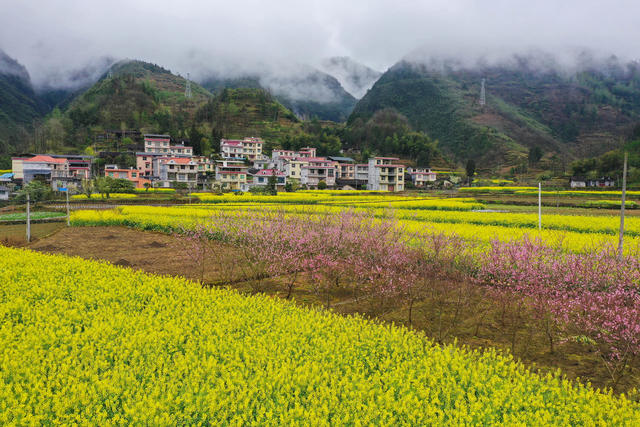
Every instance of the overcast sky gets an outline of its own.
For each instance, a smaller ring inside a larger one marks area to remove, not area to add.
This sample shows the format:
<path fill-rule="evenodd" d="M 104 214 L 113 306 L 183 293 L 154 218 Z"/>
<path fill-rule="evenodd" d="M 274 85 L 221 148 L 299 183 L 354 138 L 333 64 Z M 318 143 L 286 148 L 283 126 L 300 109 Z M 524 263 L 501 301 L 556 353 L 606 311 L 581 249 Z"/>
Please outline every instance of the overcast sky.
<path fill-rule="evenodd" d="M 426 51 L 440 54 L 452 52 L 459 55 L 517 51 L 536 48 L 554 51 L 566 47 L 586 47 L 628 58 L 640 58 L 640 0 L 392 0 L 329 0 L 315 1 L 293 0 L 171 0 L 0 0 L 0 47 L 27 67 L 35 83 L 41 84 L 53 75 L 63 74 L 102 56 L 142 59 L 159 64 L 184 75 L 189 71 L 196 75 L 204 69 L 232 69 L 240 64 L 251 67 L 257 63 L 286 64 L 293 61 L 314 64 L 328 56 L 349 56 L 381 72 L 419 46 L 424 46 Z"/>

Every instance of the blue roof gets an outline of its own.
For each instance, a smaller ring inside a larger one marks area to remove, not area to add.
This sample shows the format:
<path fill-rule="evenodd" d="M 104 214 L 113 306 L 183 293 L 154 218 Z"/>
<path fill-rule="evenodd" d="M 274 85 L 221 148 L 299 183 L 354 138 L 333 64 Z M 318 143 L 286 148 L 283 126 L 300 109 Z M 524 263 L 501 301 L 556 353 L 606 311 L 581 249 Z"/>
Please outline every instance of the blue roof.
<path fill-rule="evenodd" d="M 14 175 L 13 173 L 5 173 L 1 175 L 0 174 L 0 179 L 12 179 Z"/>

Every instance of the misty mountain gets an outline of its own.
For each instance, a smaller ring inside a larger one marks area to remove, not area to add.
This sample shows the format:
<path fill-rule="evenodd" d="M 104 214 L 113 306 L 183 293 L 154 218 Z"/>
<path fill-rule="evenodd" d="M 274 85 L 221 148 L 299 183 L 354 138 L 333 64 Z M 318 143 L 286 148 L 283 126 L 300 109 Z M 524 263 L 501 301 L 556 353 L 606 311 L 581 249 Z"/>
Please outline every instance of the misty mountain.
<path fill-rule="evenodd" d="M 139 61 L 124 60 L 115 64 L 94 85 L 71 100 L 65 108 L 55 110 L 47 118 L 44 128 L 46 135 L 47 149 L 58 150 L 68 147 L 84 147 L 91 142 L 92 135 L 107 130 L 133 129 L 145 132 L 166 133 L 179 136 L 179 131 L 192 121 L 196 111 L 211 98 L 211 94 L 195 83 L 191 82 L 192 96 L 188 100 L 185 96 L 186 80 L 157 65 Z"/>
<path fill-rule="evenodd" d="M 46 111 L 46 107 L 38 98 L 32 86 L 29 74 L 24 66 L 0 50 L 0 155 L 8 154 L 29 139 L 34 120 L 42 117 Z"/>
<path fill-rule="evenodd" d="M 460 161 L 470 158 L 483 160 L 482 166 L 514 165 L 525 161 L 530 148 L 539 147 L 547 156 L 560 155 L 568 159 L 598 155 L 618 146 L 621 138 L 640 117 L 640 66 L 636 63 L 622 63 L 615 58 L 600 61 L 583 55 L 580 62 L 564 67 L 547 55 L 522 55 L 511 57 L 506 61 L 465 64 L 460 61 L 400 62 L 390 68 L 356 106 L 349 120 L 349 126 L 360 126 L 372 117 L 376 111 L 391 108 L 406 116 L 413 129 L 425 132 L 438 141 L 440 147 Z M 479 101 L 482 78 L 486 83 L 486 106 L 482 106 Z"/>
<path fill-rule="evenodd" d="M 64 72 L 54 69 L 49 72 L 45 81 L 41 82 L 35 89 L 37 94 L 40 99 L 50 110 L 56 107 L 66 107 L 71 100 L 86 90 L 94 84 L 107 73 L 107 72 L 116 62 L 114 58 L 109 56 L 104 56 L 88 62 L 70 71 Z"/>
<path fill-rule="evenodd" d="M 357 99 L 361 99 L 383 73 L 372 69 L 348 57 L 333 57 L 325 59 L 321 63 L 321 69 L 328 74 L 336 78 L 344 88 L 348 92 Z"/>
<path fill-rule="evenodd" d="M 299 118 L 306 119 L 315 118 L 340 122 L 346 120 L 356 103 L 356 99 L 344 89 L 336 78 L 313 68 L 304 66 L 298 66 L 284 70 L 279 70 L 271 68 L 264 68 L 260 73 L 242 74 L 230 77 L 212 75 L 200 80 L 201 85 L 213 92 L 220 92 L 223 88 L 237 89 L 242 88 L 263 89 L 268 91 L 281 103 L 296 114 Z"/>

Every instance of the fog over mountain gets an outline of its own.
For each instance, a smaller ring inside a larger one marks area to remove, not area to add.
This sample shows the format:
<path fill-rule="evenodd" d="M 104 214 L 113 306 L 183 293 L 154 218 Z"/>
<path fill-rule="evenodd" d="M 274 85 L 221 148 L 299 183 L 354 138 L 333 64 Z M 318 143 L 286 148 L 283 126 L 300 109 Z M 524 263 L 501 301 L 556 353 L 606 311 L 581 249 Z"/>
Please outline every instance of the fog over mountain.
<path fill-rule="evenodd" d="M 321 63 L 320 68 L 337 79 L 345 89 L 349 93 L 356 98 L 362 98 L 368 89 L 372 86 L 382 73 L 374 70 L 348 57 L 333 57 L 325 59 Z"/>
<path fill-rule="evenodd" d="M 224 70 L 231 75 L 251 71 L 263 64 L 286 64 L 275 68 L 285 72 L 295 64 L 320 64 L 323 59 L 338 56 L 351 58 L 375 70 L 385 70 L 420 45 L 433 56 L 445 54 L 459 58 L 500 55 L 534 49 L 560 54 L 568 48 L 579 50 L 585 48 L 626 59 L 638 58 L 640 2 L 628 0 L 616 0 L 605 3 L 593 0 L 537 1 L 486 0 L 376 1 L 356 0 L 348 2 L 334 0 L 303 2 L 288 0 L 269 2 L 242 0 L 231 2 L 196 0 L 180 2 L 141 0 L 86 1 L 66 0 L 0 0 L 0 47 L 28 69 L 35 87 L 73 86 L 87 69 L 98 72 L 105 64 L 105 57 L 138 59 L 159 64 L 185 76 L 188 71 L 197 79 L 211 70 Z M 89 70 L 85 75 L 94 79 L 96 74 Z"/>

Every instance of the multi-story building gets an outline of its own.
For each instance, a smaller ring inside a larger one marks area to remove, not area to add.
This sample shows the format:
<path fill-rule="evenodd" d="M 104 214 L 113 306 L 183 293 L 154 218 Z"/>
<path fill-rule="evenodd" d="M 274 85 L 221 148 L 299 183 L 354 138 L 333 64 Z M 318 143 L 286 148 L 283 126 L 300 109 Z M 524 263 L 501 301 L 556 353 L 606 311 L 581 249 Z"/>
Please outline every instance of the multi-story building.
<path fill-rule="evenodd" d="M 300 182 L 302 179 L 303 169 L 310 164 L 309 163 L 308 158 L 302 158 L 298 157 L 293 159 L 288 160 L 284 165 L 283 170 L 288 178 L 292 178 L 297 180 Z"/>
<path fill-rule="evenodd" d="M 21 163 L 21 167 L 17 168 L 20 172 L 24 183 L 28 183 L 37 178 L 53 184 L 53 181 L 59 178 L 70 178 L 69 167 L 69 162 L 65 159 L 56 159 L 47 155 L 36 155 L 36 156 L 23 159 L 15 159 L 16 161 L 11 163 L 16 166 Z"/>
<path fill-rule="evenodd" d="M 437 174 L 434 172 L 432 172 L 430 168 L 407 168 L 407 172 L 411 179 L 413 184 L 417 187 L 425 187 L 428 183 L 435 182 L 437 178 Z"/>
<path fill-rule="evenodd" d="M 355 180 L 355 174 L 356 166 L 354 160 L 348 157 L 334 156 L 328 156 L 328 159 L 336 162 L 336 178 L 346 181 L 350 181 Z"/>
<path fill-rule="evenodd" d="M 159 176 L 155 172 L 153 168 L 153 159 L 155 158 L 166 157 L 166 155 L 161 153 L 147 152 L 136 152 L 136 166 L 139 174 L 145 177 L 150 178 L 155 176 Z"/>
<path fill-rule="evenodd" d="M 208 157 L 204 156 L 193 156 L 192 158 L 198 165 L 198 171 L 200 174 L 213 173 L 216 171 L 216 163 Z"/>
<path fill-rule="evenodd" d="M 302 147 L 298 152 L 296 156 L 296 157 L 309 158 L 315 158 L 316 156 L 316 148 L 312 147 Z"/>
<path fill-rule="evenodd" d="M 272 162 L 272 160 L 267 157 L 263 155 L 262 158 L 254 160 L 253 163 L 253 167 L 256 169 L 267 169 L 271 168 Z"/>
<path fill-rule="evenodd" d="M 171 187 L 174 182 L 181 183 L 185 183 L 192 188 L 197 185 L 198 164 L 190 158 L 184 157 L 156 157 L 152 160 L 153 164 L 153 170 L 157 171 L 160 187 Z"/>
<path fill-rule="evenodd" d="M 240 190 L 245 191 L 247 188 L 247 182 L 248 168 L 243 161 L 226 160 L 216 161 L 215 172 L 215 181 L 221 184 L 223 189 Z"/>
<path fill-rule="evenodd" d="M 242 140 L 231 140 L 221 139 L 220 144 L 220 152 L 222 157 L 226 159 L 246 159 L 252 161 L 262 158 L 262 148 L 264 141 L 259 138 L 251 137 L 246 137 Z"/>
<path fill-rule="evenodd" d="M 170 135 L 146 134 L 144 136 L 144 151 L 147 153 L 160 153 L 169 156 L 193 156 L 193 148 L 182 144 L 178 144 L 172 145 Z"/>
<path fill-rule="evenodd" d="M 404 165 L 396 164 L 392 162 L 399 160 L 398 158 L 388 157 L 376 157 L 368 160 L 368 178 L 367 189 L 377 191 L 404 191 Z"/>
<path fill-rule="evenodd" d="M 151 181 L 143 177 L 137 169 L 132 168 L 126 169 L 122 168 L 118 168 L 117 165 L 108 165 L 105 167 L 104 176 L 109 177 L 116 179 L 124 179 L 130 181 L 134 184 L 135 188 L 145 188 L 145 184 L 151 185 Z"/>
<path fill-rule="evenodd" d="M 24 180 L 25 161 L 28 172 L 25 183 L 33 179 L 33 174 L 40 175 L 48 182 L 53 178 L 61 178 L 74 179 L 79 181 L 83 179 L 91 179 L 91 174 L 92 156 L 80 155 L 48 155 L 32 155 L 12 158 L 12 170 L 14 174 L 14 178 L 18 180 Z M 36 171 L 39 167 L 42 173 Z"/>
<path fill-rule="evenodd" d="M 356 180 L 358 184 L 364 183 L 365 185 L 368 181 L 369 177 L 369 165 L 367 164 L 356 164 L 355 167 L 355 180 Z"/>
<path fill-rule="evenodd" d="M 324 181 L 328 186 L 333 187 L 335 184 L 335 176 L 336 178 L 335 170 L 337 162 L 334 162 L 322 157 L 317 158 L 304 158 L 309 163 L 301 168 L 301 184 L 306 185 L 311 188 L 317 188 L 320 181 Z"/>
<path fill-rule="evenodd" d="M 93 157 L 84 155 L 51 155 L 51 157 L 56 158 L 63 158 L 67 160 L 69 164 L 69 173 L 70 177 L 80 179 L 91 179 L 92 175 L 91 168 Z"/>
<path fill-rule="evenodd" d="M 144 152 L 149 153 L 162 153 L 168 156 L 169 152 L 169 148 L 171 144 L 171 140 L 170 135 L 152 134 L 144 134 Z"/>
<path fill-rule="evenodd" d="M 290 158 L 299 157 L 299 153 L 297 151 L 291 150 L 274 149 L 273 151 L 272 149 L 272 159 L 277 159 L 283 157 Z"/>

